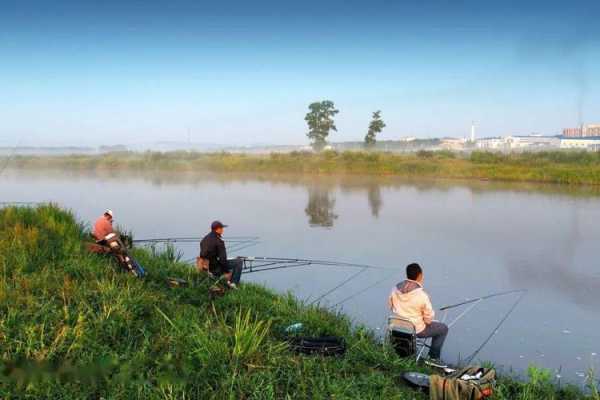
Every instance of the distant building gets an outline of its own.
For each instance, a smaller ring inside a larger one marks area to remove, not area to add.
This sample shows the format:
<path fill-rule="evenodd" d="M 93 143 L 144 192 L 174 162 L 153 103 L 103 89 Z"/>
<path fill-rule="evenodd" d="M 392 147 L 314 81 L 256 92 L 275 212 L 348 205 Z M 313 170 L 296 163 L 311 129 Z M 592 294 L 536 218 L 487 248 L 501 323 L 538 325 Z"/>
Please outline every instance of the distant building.
<path fill-rule="evenodd" d="M 583 137 L 575 138 L 563 137 L 560 142 L 560 149 L 575 149 L 595 151 L 600 151 L 600 137 Z"/>
<path fill-rule="evenodd" d="M 489 150 L 500 150 L 504 151 L 517 150 L 540 150 L 560 147 L 560 139 L 556 137 L 544 136 L 539 135 L 519 136 L 512 136 L 491 138 L 479 139 L 476 142 L 478 148 Z"/>
<path fill-rule="evenodd" d="M 531 136 L 510 136 L 505 139 L 510 149 L 530 149 L 553 148 L 560 148 L 560 139 L 556 137 L 544 136 L 539 135 Z"/>
<path fill-rule="evenodd" d="M 465 148 L 466 140 L 463 138 L 459 139 L 455 138 L 443 138 L 441 141 L 440 145 L 443 149 L 448 150 L 464 150 Z"/>
<path fill-rule="evenodd" d="M 498 137 L 493 138 L 489 138 L 477 139 L 476 144 L 477 148 L 481 149 L 490 150 L 503 150 L 507 148 L 507 144 L 504 138 Z"/>
<path fill-rule="evenodd" d="M 600 124 L 594 124 L 592 125 L 582 125 L 581 127 L 573 128 L 569 128 L 563 129 L 563 136 L 567 138 L 593 137 L 600 137 Z"/>

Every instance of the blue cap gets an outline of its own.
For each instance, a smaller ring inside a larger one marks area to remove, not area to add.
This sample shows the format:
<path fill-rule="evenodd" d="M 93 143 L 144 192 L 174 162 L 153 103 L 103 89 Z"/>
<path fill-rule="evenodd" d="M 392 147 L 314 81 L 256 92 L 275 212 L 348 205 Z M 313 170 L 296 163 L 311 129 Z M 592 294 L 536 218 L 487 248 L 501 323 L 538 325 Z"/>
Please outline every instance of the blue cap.
<path fill-rule="evenodd" d="M 224 228 L 228 226 L 217 220 L 217 221 L 212 222 L 211 226 L 211 230 L 213 230 L 213 231 L 220 228 Z"/>

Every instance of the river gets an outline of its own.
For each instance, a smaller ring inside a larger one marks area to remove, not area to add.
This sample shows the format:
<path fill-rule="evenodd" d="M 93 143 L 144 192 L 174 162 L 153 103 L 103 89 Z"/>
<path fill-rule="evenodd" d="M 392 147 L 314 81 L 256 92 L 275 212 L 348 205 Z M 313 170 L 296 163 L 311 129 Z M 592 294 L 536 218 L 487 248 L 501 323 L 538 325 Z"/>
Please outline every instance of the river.
<path fill-rule="evenodd" d="M 227 236 L 260 236 L 260 244 L 243 250 L 241 255 L 313 258 L 372 264 L 390 269 L 367 271 L 321 301 L 327 307 L 354 296 L 336 307 L 382 335 L 387 314 L 386 299 L 392 287 L 403 278 L 405 265 L 418 261 L 425 270 L 425 286 L 436 307 L 500 291 L 524 288 L 529 292 L 478 357 L 492 361 L 506 372 L 511 368 L 522 373 L 530 363 L 549 368 L 563 381 L 581 384 L 589 367 L 599 368 L 600 282 L 597 241 L 600 236 L 600 193 L 594 189 L 547 185 L 449 181 L 409 181 L 390 178 L 358 177 L 301 177 L 236 175 L 99 173 L 39 172 L 7 170 L 0 178 L 0 201 L 51 201 L 73 210 L 80 219 L 91 223 L 106 207 L 114 210 L 117 224 L 133 231 L 136 238 L 205 235 L 212 220 L 219 219 L 230 225 Z M 452 362 L 471 353 L 494 328 L 516 299 L 515 295 L 484 301 L 452 327 L 442 357 Z M 246 279 L 265 284 L 278 291 L 291 291 L 302 299 L 315 299 L 357 271 L 346 268 L 307 267 L 248 275 Z M 186 259 L 197 255 L 196 244 L 179 246 Z"/>

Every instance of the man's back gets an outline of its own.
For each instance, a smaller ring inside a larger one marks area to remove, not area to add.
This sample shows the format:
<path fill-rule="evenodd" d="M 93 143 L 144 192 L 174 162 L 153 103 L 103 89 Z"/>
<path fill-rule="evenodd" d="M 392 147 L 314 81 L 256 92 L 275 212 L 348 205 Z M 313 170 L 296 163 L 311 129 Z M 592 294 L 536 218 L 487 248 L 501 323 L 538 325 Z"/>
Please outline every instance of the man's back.
<path fill-rule="evenodd" d="M 389 299 L 389 305 L 394 314 L 411 321 L 415 327 L 417 334 L 425 329 L 426 325 L 431 323 L 434 316 L 434 312 L 429 297 L 425 292 L 421 284 L 412 280 L 408 279 L 398 283 L 391 293 Z"/>
<path fill-rule="evenodd" d="M 103 215 L 97 219 L 94 226 L 93 233 L 94 237 L 98 240 L 104 240 L 107 235 L 113 232 L 113 227 L 111 222 L 107 220 L 107 218 Z"/>
<path fill-rule="evenodd" d="M 208 260 L 210 272 L 217 272 L 219 269 L 224 270 L 225 265 L 227 258 L 224 242 L 216 232 L 210 232 L 200 241 L 200 257 Z"/>
<path fill-rule="evenodd" d="M 439 359 L 444 342 L 448 332 L 448 327 L 441 322 L 433 321 L 434 313 L 429 297 L 423 289 L 423 284 L 424 278 L 423 271 L 420 265 L 416 263 L 411 263 L 406 268 L 406 280 L 397 284 L 390 295 L 388 301 L 390 309 L 398 316 L 409 320 L 414 324 L 417 338 L 432 338 L 428 356 L 433 359 Z M 439 361 L 436 365 L 443 365 Z"/>

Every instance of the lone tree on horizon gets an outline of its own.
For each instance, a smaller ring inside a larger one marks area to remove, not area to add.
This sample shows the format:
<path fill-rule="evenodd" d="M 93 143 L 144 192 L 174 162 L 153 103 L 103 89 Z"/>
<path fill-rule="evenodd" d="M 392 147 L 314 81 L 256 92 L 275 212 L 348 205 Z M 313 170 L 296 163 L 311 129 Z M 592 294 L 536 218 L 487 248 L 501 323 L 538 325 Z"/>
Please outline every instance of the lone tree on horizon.
<path fill-rule="evenodd" d="M 368 131 L 365 137 L 365 143 L 366 147 L 371 148 L 375 146 L 376 142 L 376 135 L 381 132 L 386 125 L 381 118 L 381 111 L 379 110 L 374 112 L 372 118 L 371 122 L 370 122 Z"/>
<path fill-rule="evenodd" d="M 325 101 L 311 103 L 308 107 L 310 111 L 306 114 L 305 119 L 308 125 L 309 130 L 306 136 L 311 140 L 313 149 L 317 151 L 321 151 L 325 147 L 330 130 L 337 131 L 333 117 L 339 112 L 332 101 L 328 100 L 323 100 Z"/>

